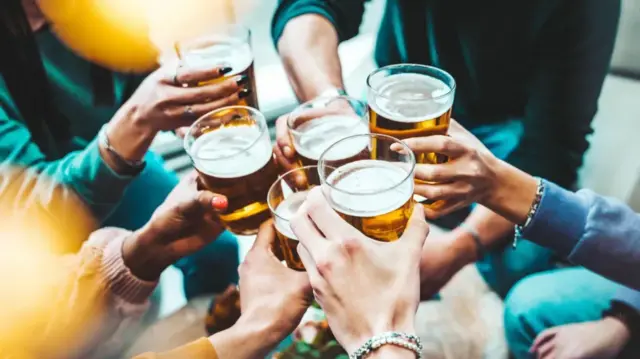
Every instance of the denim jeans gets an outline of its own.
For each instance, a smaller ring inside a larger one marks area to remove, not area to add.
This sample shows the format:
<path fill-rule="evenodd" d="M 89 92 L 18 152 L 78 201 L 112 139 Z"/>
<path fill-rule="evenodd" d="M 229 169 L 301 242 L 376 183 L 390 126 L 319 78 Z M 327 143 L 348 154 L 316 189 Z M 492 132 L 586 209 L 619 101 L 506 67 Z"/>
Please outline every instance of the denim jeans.
<path fill-rule="evenodd" d="M 216 240 L 198 253 L 182 259 L 174 265 L 184 273 L 185 296 L 189 299 L 199 295 L 222 292 L 229 284 L 238 282 L 239 250 L 236 237 L 228 232 L 223 232 Z M 179 181 L 177 175 L 164 169 L 161 157 L 150 152 L 146 158 L 147 164 L 145 169 L 131 184 L 126 191 L 119 205 L 104 225 L 119 227 L 131 230 L 139 229 L 148 221 L 155 210 L 165 199 Z"/>

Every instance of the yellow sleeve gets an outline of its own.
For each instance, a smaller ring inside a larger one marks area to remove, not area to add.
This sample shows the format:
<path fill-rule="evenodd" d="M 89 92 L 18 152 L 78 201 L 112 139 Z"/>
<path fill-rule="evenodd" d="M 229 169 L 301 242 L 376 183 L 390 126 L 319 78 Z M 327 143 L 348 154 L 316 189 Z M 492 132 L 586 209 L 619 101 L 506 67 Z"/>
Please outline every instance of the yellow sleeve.
<path fill-rule="evenodd" d="M 218 359 L 218 356 L 211 342 L 206 338 L 202 338 L 195 341 L 170 351 L 162 353 L 145 353 L 135 357 L 134 359 L 181 359 L 185 358 L 196 359 Z"/>

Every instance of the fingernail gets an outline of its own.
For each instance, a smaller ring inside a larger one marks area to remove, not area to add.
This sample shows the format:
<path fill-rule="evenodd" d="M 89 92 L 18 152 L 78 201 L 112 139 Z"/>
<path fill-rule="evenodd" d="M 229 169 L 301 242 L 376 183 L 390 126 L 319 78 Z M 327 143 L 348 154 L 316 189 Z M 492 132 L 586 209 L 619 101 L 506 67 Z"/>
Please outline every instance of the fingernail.
<path fill-rule="evenodd" d="M 251 94 L 251 90 L 247 89 L 244 89 L 239 92 L 238 97 L 241 99 L 248 97 Z"/>
<path fill-rule="evenodd" d="M 236 80 L 237 85 L 240 86 L 245 85 L 248 81 L 248 76 L 244 75 L 241 75 L 237 77 Z"/>
<path fill-rule="evenodd" d="M 288 157 L 292 157 L 294 154 L 290 146 L 284 146 L 283 149 L 283 153 Z"/>
<path fill-rule="evenodd" d="M 223 67 L 222 66 L 219 70 L 220 75 L 224 75 L 231 72 L 232 70 L 232 68 L 227 66 Z"/>
<path fill-rule="evenodd" d="M 228 205 L 228 201 L 226 197 L 221 196 L 217 196 L 212 199 L 212 205 L 215 209 L 220 210 L 224 210 L 226 209 Z"/>

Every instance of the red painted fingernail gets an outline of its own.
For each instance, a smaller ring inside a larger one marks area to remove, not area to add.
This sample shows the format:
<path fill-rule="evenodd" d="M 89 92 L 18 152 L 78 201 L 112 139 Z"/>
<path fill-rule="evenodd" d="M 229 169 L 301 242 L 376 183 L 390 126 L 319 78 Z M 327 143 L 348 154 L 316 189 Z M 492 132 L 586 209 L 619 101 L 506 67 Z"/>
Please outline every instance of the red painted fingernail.
<path fill-rule="evenodd" d="M 224 210 L 226 209 L 228 205 L 228 201 L 226 197 L 221 196 L 217 196 L 212 199 L 212 205 L 215 209 L 220 210 Z"/>

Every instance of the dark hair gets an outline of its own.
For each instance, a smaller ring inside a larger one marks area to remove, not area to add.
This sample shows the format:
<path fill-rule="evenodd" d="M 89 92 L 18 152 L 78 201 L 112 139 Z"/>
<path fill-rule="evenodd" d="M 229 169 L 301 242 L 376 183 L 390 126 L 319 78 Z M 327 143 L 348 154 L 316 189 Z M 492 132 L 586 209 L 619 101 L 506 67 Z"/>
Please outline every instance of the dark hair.
<path fill-rule="evenodd" d="M 54 103 L 50 85 L 37 45 L 35 37 L 30 27 L 27 17 L 20 0 L 0 0 L 0 48 L 2 52 L 0 59 L 0 73 L 3 77 L 9 92 L 28 128 L 33 140 L 49 160 L 58 158 L 63 154 L 58 152 L 55 143 L 63 143 L 71 139 L 70 124 L 68 120 L 56 107 Z M 113 104 L 114 100 L 113 87 L 113 80 L 111 71 L 97 65 L 92 65 L 91 70 L 94 98 L 94 104 L 99 105 Z"/>

